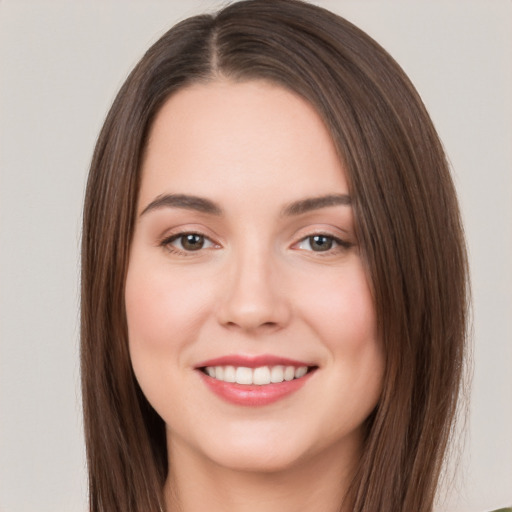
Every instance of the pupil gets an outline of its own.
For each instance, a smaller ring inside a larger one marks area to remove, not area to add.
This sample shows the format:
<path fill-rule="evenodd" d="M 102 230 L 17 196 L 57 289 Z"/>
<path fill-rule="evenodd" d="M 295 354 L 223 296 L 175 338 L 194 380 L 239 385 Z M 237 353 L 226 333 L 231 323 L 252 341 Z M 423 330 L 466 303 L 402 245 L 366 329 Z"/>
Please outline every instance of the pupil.
<path fill-rule="evenodd" d="M 333 244 L 333 240 L 329 237 L 321 235 L 316 235 L 310 238 L 310 244 L 313 250 L 320 251 L 326 251 L 331 249 Z"/>
<path fill-rule="evenodd" d="M 193 251 L 198 250 L 202 248 L 204 244 L 204 237 L 200 235 L 194 234 L 190 234 L 182 236 L 182 245 L 184 249 Z"/>

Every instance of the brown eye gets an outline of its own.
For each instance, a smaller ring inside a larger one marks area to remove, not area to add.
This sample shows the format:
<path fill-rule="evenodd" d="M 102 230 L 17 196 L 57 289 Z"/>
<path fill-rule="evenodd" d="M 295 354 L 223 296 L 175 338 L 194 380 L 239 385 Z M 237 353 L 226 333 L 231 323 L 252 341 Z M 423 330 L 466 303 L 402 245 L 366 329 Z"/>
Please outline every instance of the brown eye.
<path fill-rule="evenodd" d="M 334 243 L 334 239 L 331 237 L 323 235 L 316 235 L 308 237 L 309 244 L 312 250 L 318 252 L 327 251 L 333 248 Z"/>
<path fill-rule="evenodd" d="M 171 252 L 184 255 L 185 253 L 196 252 L 205 249 L 215 248 L 216 244 L 206 236 L 198 233 L 188 233 L 186 232 L 177 234 L 165 239 L 161 242 L 161 246 L 165 247 Z"/>
<path fill-rule="evenodd" d="M 182 248 L 187 251 L 194 251 L 202 249 L 205 243 L 205 237 L 198 234 L 191 233 L 187 234 L 181 235 L 178 239 L 181 243 Z"/>
<path fill-rule="evenodd" d="M 343 250 L 349 249 L 353 244 L 334 236 L 326 234 L 314 234 L 316 235 L 311 235 L 304 238 L 296 245 L 296 248 L 310 252 L 334 254 Z"/>

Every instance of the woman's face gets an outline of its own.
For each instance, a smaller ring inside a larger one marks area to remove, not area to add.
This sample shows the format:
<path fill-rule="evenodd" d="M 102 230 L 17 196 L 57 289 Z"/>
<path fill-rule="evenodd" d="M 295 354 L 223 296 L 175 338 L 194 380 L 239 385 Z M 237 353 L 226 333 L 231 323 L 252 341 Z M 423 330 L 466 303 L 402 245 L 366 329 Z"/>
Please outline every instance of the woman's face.
<path fill-rule="evenodd" d="M 187 456 L 230 468 L 268 471 L 286 468 L 319 456 L 356 458 L 360 448 L 362 425 L 378 401 L 383 373 L 383 354 L 376 332 L 375 312 L 354 229 L 354 222 L 345 172 L 325 126 L 313 108 L 296 94 L 263 81 L 237 83 L 221 81 L 187 87 L 170 98 L 160 111 L 152 128 L 142 168 L 142 180 L 126 285 L 126 307 L 131 358 L 136 377 L 147 399 L 166 423 L 172 460 Z"/>

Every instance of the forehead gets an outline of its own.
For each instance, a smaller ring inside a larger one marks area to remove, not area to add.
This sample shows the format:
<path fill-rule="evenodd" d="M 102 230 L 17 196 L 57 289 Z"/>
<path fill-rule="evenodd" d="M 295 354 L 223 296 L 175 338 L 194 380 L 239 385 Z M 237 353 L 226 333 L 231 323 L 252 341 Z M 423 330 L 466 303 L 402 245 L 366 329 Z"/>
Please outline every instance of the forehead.
<path fill-rule="evenodd" d="M 344 170 L 329 131 L 314 108 L 304 99 L 284 88 L 265 81 L 233 82 L 225 80 L 190 86 L 179 91 L 168 99 L 157 115 L 150 132 L 142 168 L 142 184 L 140 194 L 141 207 L 155 195 L 163 193 L 193 193 L 212 197 L 233 194 L 264 194 L 271 190 L 279 189 L 285 195 L 320 195 L 329 192 L 348 193 Z M 293 200 L 293 196 L 282 199 Z"/>

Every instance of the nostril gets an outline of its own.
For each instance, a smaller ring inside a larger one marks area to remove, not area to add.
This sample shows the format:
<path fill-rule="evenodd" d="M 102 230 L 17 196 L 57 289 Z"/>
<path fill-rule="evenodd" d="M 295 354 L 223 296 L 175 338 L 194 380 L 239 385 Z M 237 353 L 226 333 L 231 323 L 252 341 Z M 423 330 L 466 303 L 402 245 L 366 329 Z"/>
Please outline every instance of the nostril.
<path fill-rule="evenodd" d="M 238 323 L 234 321 L 225 322 L 225 326 L 229 328 L 240 328 L 248 330 L 275 330 L 280 325 L 276 322 L 265 322 L 261 323 L 255 322 L 254 323 L 242 322 Z"/>

